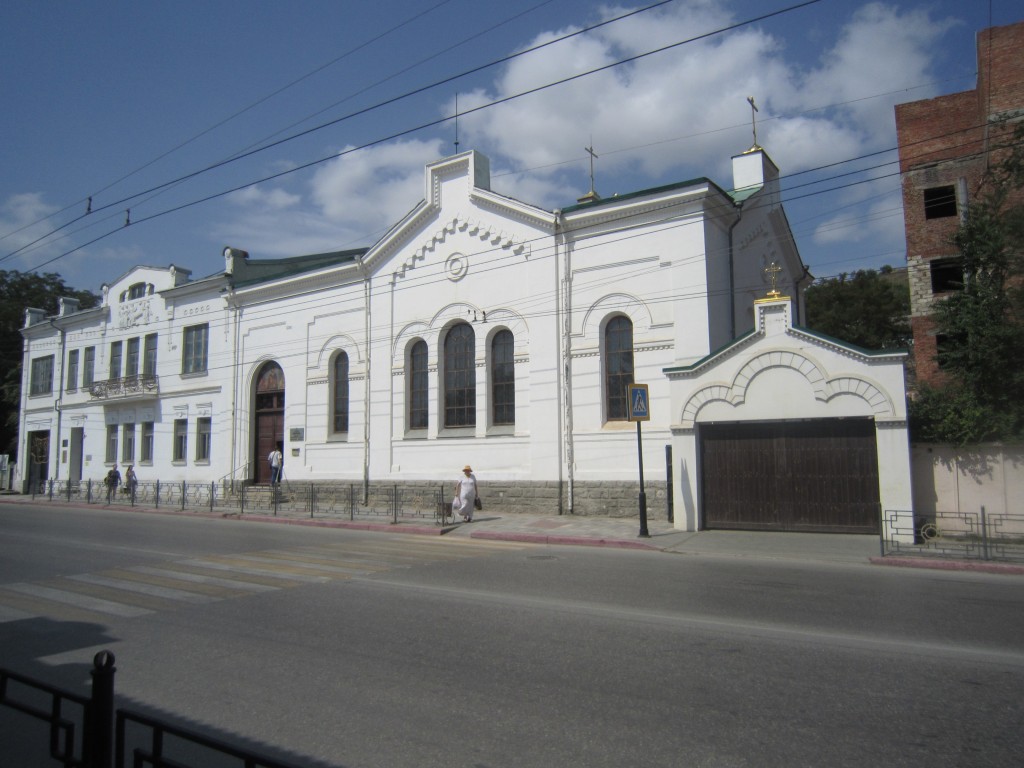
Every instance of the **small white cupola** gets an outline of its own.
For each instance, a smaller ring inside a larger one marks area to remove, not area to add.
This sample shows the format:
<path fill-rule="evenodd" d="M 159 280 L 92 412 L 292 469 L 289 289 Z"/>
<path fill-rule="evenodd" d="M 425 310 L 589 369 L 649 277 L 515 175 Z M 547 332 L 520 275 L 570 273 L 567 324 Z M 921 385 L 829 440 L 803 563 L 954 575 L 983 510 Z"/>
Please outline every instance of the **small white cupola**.
<path fill-rule="evenodd" d="M 733 178 L 733 197 L 742 201 L 764 188 L 774 209 L 779 203 L 779 170 L 762 147 L 756 146 L 732 158 Z"/>

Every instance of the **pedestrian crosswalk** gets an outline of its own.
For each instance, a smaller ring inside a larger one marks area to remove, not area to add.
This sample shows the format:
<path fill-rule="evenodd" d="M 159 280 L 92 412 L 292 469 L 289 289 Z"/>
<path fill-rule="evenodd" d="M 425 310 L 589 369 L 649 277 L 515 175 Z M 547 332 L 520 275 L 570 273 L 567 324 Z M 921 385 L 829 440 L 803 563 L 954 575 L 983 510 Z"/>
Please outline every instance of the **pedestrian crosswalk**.
<path fill-rule="evenodd" d="M 359 539 L 317 545 L 213 555 L 114 568 L 38 581 L 0 584 L 0 623 L 46 616 L 60 620 L 101 622 L 115 617 L 131 619 L 162 612 L 312 584 L 372 576 L 377 573 L 417 565 L 486 556 L 497 552 L 529 548 L 530 544 L 493 541 L 448 540 L 396 534 L 377 540 Z"/>

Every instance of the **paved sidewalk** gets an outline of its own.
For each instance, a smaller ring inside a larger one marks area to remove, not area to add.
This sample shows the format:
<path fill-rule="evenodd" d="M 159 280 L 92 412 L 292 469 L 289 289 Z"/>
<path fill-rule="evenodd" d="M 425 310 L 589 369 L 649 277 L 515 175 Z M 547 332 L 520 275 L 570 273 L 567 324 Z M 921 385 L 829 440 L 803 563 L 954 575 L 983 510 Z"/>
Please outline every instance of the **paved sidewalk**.
<path fill-rule="evenodd" d="M 508 540 L 567 545 L 602 546 L 636 549 L 646 549 L 692 555 L 811 560 L 825 562 L 867 563 L 880 553 L 879 538 L 872 535 L 841 535 L 730 531 L 711 531 L 689 532 L 677 530 L 665 520 L 648 520 L 648 537 L 639 537 L 639 520 L 601 517 L 554 517 L 516 514 L 504 516 L 482 517 L 470 524 L 463 524 L 449 535 L 464 535 L 476 539 Z"/>

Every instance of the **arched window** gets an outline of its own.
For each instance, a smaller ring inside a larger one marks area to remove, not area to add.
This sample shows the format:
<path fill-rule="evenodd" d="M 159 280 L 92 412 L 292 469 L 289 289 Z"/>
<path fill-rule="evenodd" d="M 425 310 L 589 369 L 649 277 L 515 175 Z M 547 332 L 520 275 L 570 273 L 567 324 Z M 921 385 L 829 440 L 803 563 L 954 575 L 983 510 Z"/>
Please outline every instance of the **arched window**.
<path fill-rule="evenodd" d="M 429 389 L 428 370 L 428 354 L 426 342 L 418 339 L 412 346 L 409 353 L 408 370 L 408 429 L 426 429 L 428 425 L 428 393 Z"/>
<path fill-rule="evenodd" d="M 475 334 L 471 326 L 465 322 L 452 327 L 446 335 L 444 343 L 444 426 L 449 428 L 475 426 L 476 403 L 475 380 Z"/>
<path fill-rule="evenodd" d="M 491 343 L 491 368 L 490 372 L 491 384 L 492 418 L 494 425 L 515 425 L 515 401 L 514 336 L 508 329 L 497 332 L 493 337 Z"/>
<path fill-rule="evenodd" d="M 607 323 L 604 335 L 604 367 L 606 420 L 624 420 L 628 418 L 627 384 L 634 383 L 633 330 L 631 321 L 626 316 L 616 316 Z"/>
<path fill-rule="evenodd" d="M 333 412 L 333 433 L 344 433 L 348 431 L 349 425 L 349 363 L 347 353 L 339 352 L 334 359 L 332 375 L 333 396 L 332 400 Z"/>

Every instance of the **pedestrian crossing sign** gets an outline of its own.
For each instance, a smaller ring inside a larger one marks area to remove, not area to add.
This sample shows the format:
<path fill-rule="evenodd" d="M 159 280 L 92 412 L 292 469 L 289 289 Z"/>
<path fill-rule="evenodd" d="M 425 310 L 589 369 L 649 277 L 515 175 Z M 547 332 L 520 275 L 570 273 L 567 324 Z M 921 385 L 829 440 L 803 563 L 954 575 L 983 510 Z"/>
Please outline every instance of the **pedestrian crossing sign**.
<path fill-rule="evenodd" d="M 650 420 L 650 416 L 648 390 L 648 385 L 633 383 L 627 385 L 628 417 L 628 421 L 645 421 Z"/>

